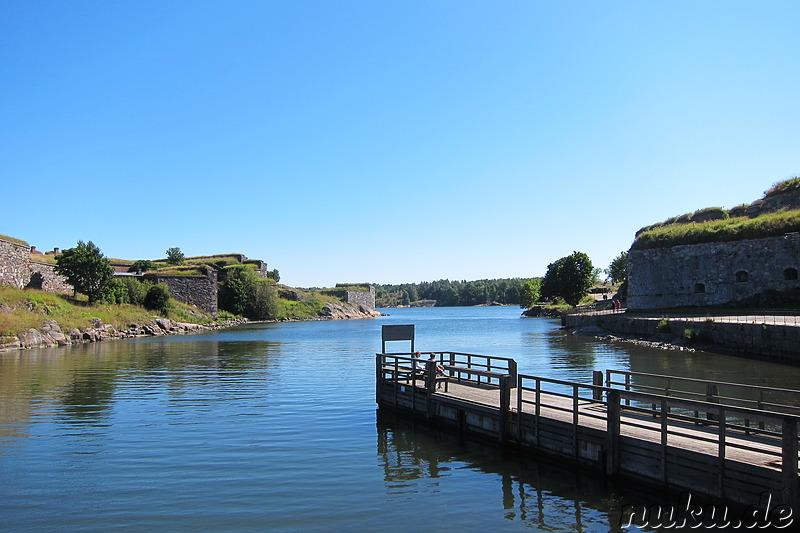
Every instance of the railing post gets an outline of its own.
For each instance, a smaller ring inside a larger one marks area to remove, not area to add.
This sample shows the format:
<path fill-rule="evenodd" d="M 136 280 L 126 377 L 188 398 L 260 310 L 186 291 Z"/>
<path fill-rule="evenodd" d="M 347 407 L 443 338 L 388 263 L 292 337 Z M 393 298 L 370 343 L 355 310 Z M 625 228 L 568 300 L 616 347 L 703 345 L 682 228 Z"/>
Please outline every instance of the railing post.
<path fill-rule="evenodd" d="M 711 403 L 718 403 L 718 393 L 717 386 L 712 383 L 706 383 L 706 402 Z M 708 420 L 716 420 L 716 415 L 711 412 L 707 412 L 706 415 Z"/>
<path fill-rule="evenodd" d="M 725 481 L 726 471 L 725 467 L 726 451 L 726 435 L 727 415 L 724 407 L 720 407 L 718 417 L 718 432 L 719 436 L 718 451 L 718 455 L 719 463 L 718 467 L 719 477 L 719 485 L 720 497 L 725 498 Z"/>
<path fill-rule="evenodd" d="M 573 384 L 573 424 L 572 428 L 573 434 L 573 452 L 576 459 L 579 455 L 579 437 L 578 433 L 579 427 L 579 387 L 577 384 Z"/>
<path fill-rule="evenodd" d="M 535 377 L 535 408 L 534 415 L 536 442 L 536 446 L 539 447 L 541 443 L 540 434 L 540 426 L 541 404 L 541 381 L 539 377 Z"/>
<path fill-rule="evenodd" d="M 607 408 L 606 412 L 607 416 L 606 447 L 606 473 L 609 475 L 614 475 L 618 472 L 619 466 L 619 448 L 620 426 L 620 402 L 621 396 L 618 390 L 611 389 L 607 391 Z"/>
<path fill-rule="evenodd" d="M 597 387 L 603 387 L 603 371 L 593 371 L 593 385 Z M 599 388 L 595 388 L 593 391 L 593 401 L 602 401 L 602 395 L 603 391 Z"/>
<path fill-rule="evenodd" d="M 662 480 L 666 485 L 668 478 L 667 458 L 668 444 L 668 418 L 669 408 L 666 398 L 662 398 L 660 403 L 661 417 L 660 421 L 661 425 L 660 429 L 661 433 L 661 449 L 662 471 Z"/>
<path fill-rule="evenodd" d="M 500 442 L 505 442 L 507 438 L 508 423 L 510 415 L 510 405 L 511 391 L 512 377 L 506 374 L 500 377 L 500 415 L 498 435 Z"/>
<path fill-rule="evenodd" d="M 515 360 L 511 359 L 508 363 L 509 374 L 512 378 L 512 388 L 516 386 L 518 373 L 517 364 Z"/>
<path fill-rule="evenodd" d="M 783 502 L 796 510 L 798 502 L 798 419 L 794 417 L 785 417 L 782 422 L 782 472 L 784 492 L 783 497 Z"/>

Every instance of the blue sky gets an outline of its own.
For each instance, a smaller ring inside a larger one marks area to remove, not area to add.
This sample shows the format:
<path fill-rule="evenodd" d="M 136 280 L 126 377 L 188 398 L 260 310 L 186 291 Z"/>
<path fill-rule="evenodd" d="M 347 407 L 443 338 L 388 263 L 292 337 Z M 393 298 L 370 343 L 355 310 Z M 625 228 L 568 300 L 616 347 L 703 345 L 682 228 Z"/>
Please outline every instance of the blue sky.
<path fill-rule="evenodd" d="M 3 193 L 0 233 L 23 239 L 43 250 L 91 240 L 109 257 L 156 259 L 176 245 L 188 256 L 235 252 L 267 261 L 289 286 L 330 286 L 338 282 L 393 283 L 544 275 L 547 264 L 578 249 L 601 268 L 629 246 L 639 227 L 705 207 L 729 207 L 756 200 L 774 183 L 800 174 L 800 42 L 797 38 L 800 2 L 676 1 L 665 2 L 475 1 L 71 1 L 0 0 L 0 181 Z"/>

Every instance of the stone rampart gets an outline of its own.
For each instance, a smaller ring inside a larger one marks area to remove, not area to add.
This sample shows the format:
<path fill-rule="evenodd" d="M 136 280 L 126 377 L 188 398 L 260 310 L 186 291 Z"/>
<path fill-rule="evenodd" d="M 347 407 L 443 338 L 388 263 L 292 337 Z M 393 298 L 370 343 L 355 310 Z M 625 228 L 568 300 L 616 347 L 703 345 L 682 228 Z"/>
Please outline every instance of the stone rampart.
<path fill-rule="evenodd" d="M 247 259 L 247 260 L 242 261 L 242 264 L 247 264 L 254 265 L 256 271 L 261 278 L 268 278 L 268 267 L 266 262 L 259 260 L 251 260 Z"/>
<path fill-rule="evenodd" d="M 367 283 L 358 283 L 356 284 L 337 284 L 336 289 L 327 291 L 330 294 L 339 297 L 345 302 L 355 306 L 362 306 L 371 310 L 375 310 L 376 290 L 374 286 Z M 352 287 L 363 287 L 365 290 L 347 290 Z"/>
<path fill-rule="evenodd" d="M 706 243 L 645 250 L 630 250 L 628 260 L 628 284 L 627 307 L 633 310 L 693 306 L 705 306 L 735 302 L 770 291 L 787 291 L 800 287 L 798 272 L 800 268 L 800 234 L 793 233 L 778 237 L 718 243 Z"/>
<path fill-rule="evenodd" d="M 20 288 L 33 288 L 58 293 L 68 293 L 73 291 L 72 286 L 67 283 L 65 278 L 55 272 L 55 265 L 37 261 L 31 258 L 31 249 L 30 245 L 15 243 L 0 238 L 0 283 L 14 286 Z"/>
<path fill-rule="evenodd" d="M 376 288 L 371 285 L 368 291 L 346 291 L 346 293 L 344 301 L 353 305 L 366 307 L 370 309 L 375 309 Z"/>
<path fill-rule="evenodd" d="M 34 260 L 30 260 L 30 280 L 27 287 L 38 289 L 51 292 L 65 294 L 73 292 L 73 287 L 67 282 L 66 278 L 56 273 L 54 264 L 42 263 Z"/>
<path fill-rule="evenodd" d="M 218 295 L 217 272 L 208 268 L 206 276 L 178 276 L 160 275 L 156 273 L 146 273 L 141 278 L 157 283 L 163 283 L 167 285 L 173 298 L 190 305 L 194 305 L 202 310 L 216 315 L 218 308 Z"/>
<path fill-rule="evenodd" d="M 0 239 L 0 283 L 14 286 L 19 288 L 23 288 L 30 282 L 30 257 L 31 247 L 25 244 L 20 244 Z"/>

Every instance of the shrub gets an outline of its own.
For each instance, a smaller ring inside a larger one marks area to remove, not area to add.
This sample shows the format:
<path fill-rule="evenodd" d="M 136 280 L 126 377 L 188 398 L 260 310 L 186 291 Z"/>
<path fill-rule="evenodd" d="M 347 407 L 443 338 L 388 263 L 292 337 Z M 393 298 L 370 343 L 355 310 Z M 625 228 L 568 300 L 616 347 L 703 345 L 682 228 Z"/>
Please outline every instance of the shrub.
<path fill-rule="evenodd" d="M 667 319 L 663 318 L 658 322 L 657 326 L 657 330 L 662 333 L 670 333 L 671 331 L 671 327 Z"/>
<path fill-rule="evenodd" d="M 268 281 L 259 277 L 255 270 L 248 265 L 232 265 L 224 269 L 225 281 L 221 284 L 220 301 L 220 307 L 230 312 L 256 320 L 264 320 L 276 318 L 279 312 L 279 307 L 277 291 L 273 285 Z"/>
<path fill-rule="evenodd" d="M 126 277 L 121 280 L 127 289 L 128 301 L 131 305 L 143 306 L 148 291 L 152 284 L 150 281 L 140 281 L 133 277 Z"/>
<path fill-rule="evenodd" d="M 168 309 L 170 297 L 170 292 L 166 284 L 160 283 L 149 287 L 143 302 L 146 309 L 165 313 Z"/>
<path fill-rule="evenodd" d="M 119 305 L 130 303 L 128 291 L 126 284 L 122 281 L 118 279 L 113 279 L 111 282 L 107 291 L 102 298 L 103 301 L 109 303 Z"/>

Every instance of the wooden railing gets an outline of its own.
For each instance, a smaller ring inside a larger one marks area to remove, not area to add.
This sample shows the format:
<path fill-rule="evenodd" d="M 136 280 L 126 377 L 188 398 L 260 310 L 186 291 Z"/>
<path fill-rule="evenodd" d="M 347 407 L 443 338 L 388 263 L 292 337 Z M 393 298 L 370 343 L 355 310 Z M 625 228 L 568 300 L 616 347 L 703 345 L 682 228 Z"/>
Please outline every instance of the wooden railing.
<path fill-rule="evenodd" d="M 478 384 L 484 383 L 500 386 L 502 376 L 510 375 L 513 388 L 517 381 L 517 364 L 515 360 L 510 358 L 454 352 L 436 352 L 445 368 L 450 372 L 451 377 L 458 381 L 473 381 Z"/>
<path fill-rule="evenodd" d="M 380 366 L 397 374 L 402 380 L 411 375 L 418 376 L 418 379 L 424 379 L 424 371 L 426 363 L 432 353 L 436 354 L 435 361 L 444 367 L 451 381 L 469 383 L 480 385 L 500 386 L 503 376 L 511 376 L 512 389 L 516 384 L 517 378 L 517 366 L 516 361 L 510 358 L 454 352 L 420 352 L 421 357 L 415 359 L 413 353 L 390 353 L 376 354 L 381 360 Z M 387 378 L 392 379 L 388 374 Z"/>
<path fill-rule="evenodd" d="M 796 495 L 798 490 L 798 424 L 800 417 L 786 413 L 650 393 L 591 384 L 585 384 L 520 374 L 517 393 L 517 412 L 522 413 L 527 405 L 535 416 L 533 423 L 537 426 L 543 409 L 570 414 L 574 428 L 588 419 L 604 421 L 610 458 L 609 469 L 611 474 L 619 468 L 618 453 L 620 435 L 627 429 L 637 432 L 641 438 L 649 434 L 649 440 L 660 443 L 665 458 L 667 449 L 671 445 L 671 439 L 686 438 L 713 445 L 721 478 L 724 478 L 725 459 L 731 449 L 735 449 L 764 454 L 781 467 L 786 488 Z M 755 437 L 753 427 L 742 425 L 741 420 L 758 423 L 763 429 Z M 589 410 L 580 408 L 592 405 L 606 405 L 604 410 Z M 576 454 L 578 454 L 577 429 L 574 433 Z M 536 426 L 535 433 L 538 440 L 539 432 Z M 523 420 L 519 415 L 518 424 Z"/>
<path fill-rule="evenodd" d="M 621 388 L 628 391 L 633 390 L 672 397 L 684 398 L 730 406 L 743 407 L 760 411 L 768 411 L 800 416 L 800 391 L 788 389 L 732 383 L 720 381 L 662 375 L 658 374 L 613 370 L 605 370 L 605 386 L 611 388 Z M 757 422 L 746 418 L 739 421 L 741 425 L 748 429 L 755 428 L 762 430 L 768 428 L 763 421 Z M 596 376 L 594 384 L 603 384 Z"/>

